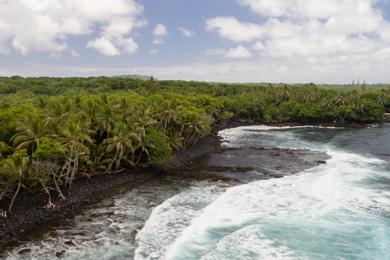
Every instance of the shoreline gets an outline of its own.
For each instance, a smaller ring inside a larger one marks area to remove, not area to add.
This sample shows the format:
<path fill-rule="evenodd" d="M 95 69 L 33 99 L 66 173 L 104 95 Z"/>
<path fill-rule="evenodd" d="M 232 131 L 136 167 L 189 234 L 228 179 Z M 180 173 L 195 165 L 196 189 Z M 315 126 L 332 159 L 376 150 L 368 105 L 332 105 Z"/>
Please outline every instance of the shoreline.
<path fill-rule="evenodd" d="M 48 223 L 63 218 L 70 218 L 81 212 L 85 207 L 99 202 L 111 196 L 125 192 L 158 178 L 163 174 L 167 173 L 172 174 L 178 170 L 183 168 L 187 163 L 194 159 L 210 152 L 217 148 L 220 142 L 216 136 L 208 136 L 200 139 L 197 146 L 183 152 L 176 153 L 170 161 L 165 165 L 161 167 L 155 167 L 128 169 L 118 173 L 101 175 L 97 175 L 90 178 L 84 177 L 74 181 L 71 192 L 63 195 L 67 198 L 63 200 L 53 193 L 52 198 L 55 208 L 49 209 L 46 207 L 47 201 L 47 194 L 42 192 L 24 193 L 20 194 L 17 198 L 13 210 L 13 214 L 6 218 L 0 217 L 0 252 L 6 247 L 10 245 L 17 244 L 20 238 L 25 234 L 33 232 Z"/>
<path fill-rule="evenodd" d="M 92 205 L 117 194 L 123 193 L 157 179 L 163 175 L 177 175 L 179 171 L 185 170 L 186 166 L 196 159 L 216 151 L 220 148 L 221 141 L 216 133 L 221 130 L 243 126 L 255 125 L 260 124 L 255 122 L 229 122 L 223 125 L 216 125 L 210 135 L 200 139 L 196 146 L 183 152 L 177 152 L 168 163 L 161 167 L 154 167 L 133 169 L 129 169 L 122 172 L 109 175 L 100 175 L 89 178 L 80 178 L 75 181 L 70 194 L 67 194 L 66 199 L 62 200 L 53 195 L 53 203 L 57 206 L 53 209 L 46 209 L 47 195 L 41 192 L 27 193 L 21 194 L 16 201 L 13 214 L 6 218 L 0 218 L 0 251 L 18 244 L 23 235 L 38 231 L 49 223 L 64 218 L 71 218 L 82 212 L 88 205 Z M 207 174 L 200 176 L 196 173 L 192 178 L 196 178 L 212 180 L 214 178 L 223 180 L 225 178 L 232 180 L 231 176 L 218 176 Z M 281 177 L 280 176 L 269 174 L 267 178 Z M 325 162 L 320 160 L 313 163 L 318 165 Z M 280 149 L 280 153 L 286 153 L 291 151 Z M 294 125 L 290 124 L 287 126 L 295 126 L 300 124 Z M 183 178 L 188 178 L 188 176 L 183 176 Z M 267 155 L 271 158 L 272 155 Z"/>

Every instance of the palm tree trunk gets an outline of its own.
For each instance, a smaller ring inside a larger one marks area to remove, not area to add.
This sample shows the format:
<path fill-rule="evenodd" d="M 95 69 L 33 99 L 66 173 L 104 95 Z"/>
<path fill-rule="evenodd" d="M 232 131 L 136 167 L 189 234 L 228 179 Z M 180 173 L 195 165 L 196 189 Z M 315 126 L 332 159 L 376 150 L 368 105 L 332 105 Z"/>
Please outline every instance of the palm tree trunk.
<path fill-rule="evenodd" d="M 20 190 L 21 184 L 21 177 L 22 173 L 23 172 L 19 171 L 19 175 L 20 175 L 19 177 L 17 189 L 13 197 L 9 206 L 9 212 L 11 212 L 14 202 Z"/>

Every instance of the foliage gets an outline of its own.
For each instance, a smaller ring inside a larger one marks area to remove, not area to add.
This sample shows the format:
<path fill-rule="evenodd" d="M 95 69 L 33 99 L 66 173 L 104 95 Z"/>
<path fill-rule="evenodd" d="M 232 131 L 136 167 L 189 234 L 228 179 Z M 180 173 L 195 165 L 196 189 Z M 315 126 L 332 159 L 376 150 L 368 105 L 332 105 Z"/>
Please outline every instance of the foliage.
<path fill-rule="evenodd" d="M 390 89 L 384 86 L 349 89 L 345 87 L 334 88 L 329 86 L 319 87 L 313 84 L 288 85 L 282 84 L 236 84 L 172 81 L 144 80 L 118 77 L 114 78 L 101 77 L 91 78 L 31 78 L 14 77 L 0 79 L 0 199 L 10 200 L 10 211 L 18 193 L 25 191 L 40 189 L 48 194 L 48 207 L 53 207 L 50 194 L 54 192 L 64 199 L 63 189 L 70 189 L 74 180 L 80 176 L 114 173 L 125 168 L 160 165 L 168 161 L 174 151 L 185 150 L 195 145 L 200 138 L 209 134 L 213 126 L 232 120 L 265 123 L 363 123 L 380 122 L 383 118 L 385 110 L 390 111 Z"/>

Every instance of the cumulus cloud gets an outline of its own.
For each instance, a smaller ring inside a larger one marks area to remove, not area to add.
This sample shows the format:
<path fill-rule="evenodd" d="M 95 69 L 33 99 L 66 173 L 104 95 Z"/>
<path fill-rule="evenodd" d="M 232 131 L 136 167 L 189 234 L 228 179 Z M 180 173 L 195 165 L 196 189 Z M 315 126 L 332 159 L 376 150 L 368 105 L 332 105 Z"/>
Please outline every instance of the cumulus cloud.
<path fill-rule="evenodd" d="M 251 44 L 253 49 L 258 53 L 259 59 L 264 60 L 270 63 L 275 62 L 283 67 L 290 66 L 289 59 L 295 59 L 301 63 L 322 66 L 325 71 L 336 67 L 340 69 L 339 65 L 352 61 L 360 63 L 366 61 L 365 67 L 372 66 L 372 62 L 384 62 L 379 57 L 378 53 L 384 54 L 383 50 L 388 49 L 390 42 L 390 24 L 376 6 L 376 0 L 329 0 L 325 1 L 309 0 L 236 0 L 241 5 L 248 8 L 260 16 L 262 23 L 252 23 L 241 21 L 234 17 L 215 17 L 206 21 L 206 29 L 215 32 L 222 38 L 235 42 L 246 42 Z M 250 52 L 245 54 L 244 47 L 230 50 L 232 54 L 240 53 L 244 56 L 249 56 Z M 224 56 L 237 56 L 228 54 Z"/>
<path fill-rule="evenodd" d="M 260 23 L 241 21 L 234 17 L 217 17 L 206 20 L 206 30 L 214 32 L 222 38 L 234 42 L 248 43 L 257 55 L 251 59 L 251 63 L 239 63 L 226 65 L 222 67 L 235 67 L 237 78 L 243 78 L 268 81 L 335 82 L 348 82 L 354 78 L 361 77 L 371 82 L 390 81 L 389 77 L 383 68 L 387 68 L 390 64 L 390 24 L 377 5 L 377 0 L 330 0 L 324 1 L 310 0 L 236 0 L 241 6 L 246 7 L 259 16 Z M 220 49 L 209 50 L 206 54 L 229 56 L 245 56 L 245 47 L 241 45 L 240 52 L 238 47 L 227 51 Z M 249 74 L 256 67 L 256 76 Z M 272 68 L 271 72 L 264 70 L 265 66 Z M 234 74 L 231 70 L 229 76 Z"/>
<path fill-rule="evenodd" d="M 104 37 L 101 37 L 99 38 L 88 42 L 87 47 L 88 48 L 92 48 L 107 56 L 117 56 L 121 53 L 119 51 L 110 40 Z"/>
<path fill-rule="evenodd" d="M 348 0 L 328 0 L 326 1 L 310 0 L 241 0 L 235 0 L 242 5 L 250 7 L 255 12 L 264 16 L 271 17 L 279 17 L 300 18 L 304 17 L 309 18 L 326 18 L 340 16 L 351 18 L 357 15 L 370 15 L 377 12 L 373 7 L 377 0 L 358 0 L 354 1 Z"/>
<path fill-rule="evenodd" d="M 164 38 L 168 35 L 168 31 L 165 25 L 160 23 L 156 25 L 153 31 L 154 38 L 153 41 L 154 44 L 159 45 L 164 44 Z"/>
<path fill-rule="evenodd" d="M 188 38 L 192 38 L 194 36 L 195 32 L 191 30 L 185 28 L 179 27 L 178 28 L 179 32 L 184 36 Z"/>
<path fill-rule="evenodd" d="M 166 26 L 163 24 L 160 23 L 156 25 L 153 31 L 153 37 L 154 35 L 153 43 L 156 45 L 160 45 L 164 44 L 164 38 L 168 35 L 168 31 Z"/>
<path fill-rule="evenodd" d="M 154 27 L 153 35 L 157 37 L 163 37 L 167 36 L 168 32 L 166 26 L 162 24 L 157 24 L 155 28 Z"/>
<path fill-rule="evenodd" d="M 256 24 L 238 21 L 235 17 L 215 17 L 217 18 L 208 19 L 206 22 L 206 29 L 209 31 L 216 31 L 221 37 L 237 42 L 246 42 L 261 38 L 263 34 L 263 30 L 262 26 Z"/>
<path fill-rule="evenodd" d="M 232 48 L 227 51 L 225 55 L 225 57 L 230 58 L 250 58 L 252 55 L 250 51 L 246 48 L 240 45 L 241 46 L 235 47 L 237 48 Z"/>
<path fill-rule="evenodd" d="M 0 5 L 0 53 L 9 53 L 12 49 L 24 54 L 36 51 L 43 51 L 53 53 L 60 53 L 67 49 L 71 48 L 67 40 L 69 36 L 76 36 L 94 34 L 100 35 L 87 43 L 87 47 L 96 49 L 105 55 L 118 55 L 123 52 L 130 53 L 136 49 L 134 41 L 129 36 L 134 28 L 143 26 L 145 22 L 141 17 L 143 7 L 134 0 L 112 0 L 108 1 L 104 0 L 11 0 Z"/>

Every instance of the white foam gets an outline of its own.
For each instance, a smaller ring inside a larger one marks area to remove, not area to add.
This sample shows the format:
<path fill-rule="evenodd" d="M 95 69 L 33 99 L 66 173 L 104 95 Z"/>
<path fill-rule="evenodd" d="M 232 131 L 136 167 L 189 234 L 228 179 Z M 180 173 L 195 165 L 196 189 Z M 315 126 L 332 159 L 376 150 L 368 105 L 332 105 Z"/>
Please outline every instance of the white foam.
<path fill-rule="evenodd" d="M 321 128 L 314 126 L 307 126 L 275 127 L 263 125 L 257 126 L 247 126 L 235 128 L 227 129 L 220 131 L 219 135 L 222 139 L 224 141 L 223 145 L 229 147 L 240 147 L 255 146 L 259 146 L 277 148 L 309 149 L 315 150 L 319 150 L 317 145 L 309 142 L 304 141 L 298 138 L 294 132 L 290 131 L 285 131 L 283 130 L 306 128 Z M 279 131 L 272 131 L 277 130 Z"/>
<path fill-rule="evenodd" d="M 286 260 L 293 259 L 304 259 L 304 257 L 298 255 L 288 248 L 273 241 L 268 239 L 265 235 L 258 231 L 262 227 L 258 225 L 253 225 L 239 230 L 225 237 L 217 243 L 215 250 L 200 258 L 203 260 L 222 259 L 226 260 L 243 259 L 249 260 L 268 259 L 282 259 Z"/>
<path fill-rule="evenodd" d="M 372 165 L 381 165 L 383 161 L 373 158 L 367 158 L 359 155 L 332 150 L 327 152 L 332 156 L 326 165 L 319 166 L 296 175 L 283 178 L 256 182 L 231 188 L 217 198 L 213 202 L 203 209 L 191 212 L 192 219 L 188 219 L 185 207 L 181 206 L 163 214 L 170 215 L 175 215 L 175 221 L 179 221 L 184 213 L 186 226 L 180 226 L 180 233 L 176 228 L 174 233 L 159 220 L 157 216 L 162 214 L 158 210 L 152 214 L 154 225 L 145 228 L 161 230 L 156 234 L 158 237 L 162 228 L 166 232 L 171 232 L 169 240 L 158 249 L 158 255 L 164 257 L 158 259 L 240 259 L 241 254 L 249 254 L 255 259 L 298 259 L 307 257 L 304 252 L 297 252 L 290 248 L 291 240 L 279 241 L 261 233 L 262 227 L 266 230 L 276 223 L 289 227 L 294 223 L 298 223 L 296 229 L 305 228 L 310 222 L 313 228 L 334 228 L 334 236 L 338 236 L 337 232 L 344 232 L 348 234 L 349 230 L 343 230 L 344 227 L 362 227 L 361 232 L 364 236 L 369 236 L 371 229 L 383 229 L 383 225 L 369 224 L 373 217 L 365 209 L 373 207 L 389 211 L 390 199 L 390 193 L 385 191 L 378 195 L 377 190 L 368 190 L 355 184 L 372 175 Z M 188 198 L 200 196 L 199 190 L 194 190 L 184 195 Z M 330 257 L 331 252 L 325 252 L 320 257 Z M 319 253 L 313 251 L 306 253 L 312 256 Z M 318 234 L 319 243 L 321 243 L 321 234 Z M 329 238 L 325 232 L 324 241 Z M 347 240 L 358 235 L 352 234 Z M 254 227 L 258 227 L 252 232 L 248 232 Z M 191 203 L 188 199 L 184 199 L 187 203 Z M 343 224 L 340 227 L 335 223 Z"/>
<path fill-rule="evenodd" d="M 221 187 L 207 185 L 206 183 L 201 183 L 167 200 L 162 204 L 156 207 L 142 230 L 137 235 L 136 240 L 138 245 L 139 245 L 135 252 L 135 259 L 161 259 L 163 258 L 167 248 L 183 230 L 187 226 L 189 225 L 191 220 L 201 213 L 201 209 L 207 206 L 212 201 L 222 192 Z"/>

